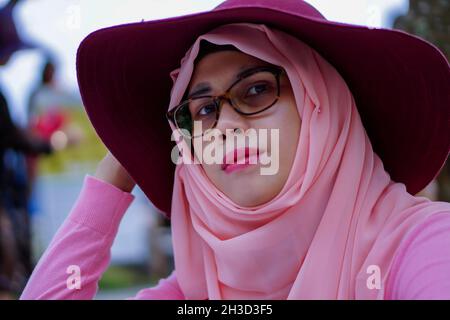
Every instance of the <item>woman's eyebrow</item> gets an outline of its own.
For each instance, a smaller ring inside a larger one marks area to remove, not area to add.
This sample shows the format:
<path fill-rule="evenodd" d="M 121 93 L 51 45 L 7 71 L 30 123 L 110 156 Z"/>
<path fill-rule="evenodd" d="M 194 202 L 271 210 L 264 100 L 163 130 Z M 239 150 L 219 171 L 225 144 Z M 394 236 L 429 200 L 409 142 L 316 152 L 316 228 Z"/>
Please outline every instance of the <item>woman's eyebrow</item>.
<path fill-rule="evenodd" d="M 201 82 L 197 84 L 196 84 L 187 97 L 187 99 L 192 98 L 193 96 L 206 94 L 211 92 L 211 88 L 209 84 L 209 82 Z M 247 65 L 240 68 L 238 73 L 234 76 L 234 78 L 233 82 L 243 76 L 248 72 L 252 71 L 257 68 L 259 68 L 264 66 L 266 65 L 262 65 L 258 64 L 259 65 L 253 65 L 249 66 Z"/>

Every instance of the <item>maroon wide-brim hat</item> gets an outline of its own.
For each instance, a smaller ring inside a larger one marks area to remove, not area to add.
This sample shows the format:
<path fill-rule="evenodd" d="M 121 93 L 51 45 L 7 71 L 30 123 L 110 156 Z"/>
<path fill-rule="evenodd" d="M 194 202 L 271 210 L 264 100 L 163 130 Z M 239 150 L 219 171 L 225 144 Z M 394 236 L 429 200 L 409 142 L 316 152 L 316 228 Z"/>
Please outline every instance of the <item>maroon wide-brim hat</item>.
<path fill-rule="evenodd" d="M 227 0 L 211 11 L 159 20 L 133 23 L 105 28 L 89 34 L 81 43 L 77 53 L 77 75 L 82 98 L 88 115 L 99 136 L 107 147 L 125 168 L 156 207 L 170 217 L 174 170 L 170 155 L 174 144 L 171 140 L 171 129 L 165 117 L 168 108 L 172 83 L 169 73 L 180 66 L 180 61 L 197 37 L 222 24 L 242 22 L 265 24 L 296 36 L 316 50 L 338 70 L 353 94 L 365 128 L 376 152 L 382 160 L 393 181 L 405 183 L 409 193 L 414 194 L 424 188 L 439 172 L 448 157 L 450 142 L 449 114 L 450 100 L 450 68 L 445 56 L 433 45 L 417 37 L 401 31 L 366 27 L 328 21 L 312 6 L 300 0 Z"/>

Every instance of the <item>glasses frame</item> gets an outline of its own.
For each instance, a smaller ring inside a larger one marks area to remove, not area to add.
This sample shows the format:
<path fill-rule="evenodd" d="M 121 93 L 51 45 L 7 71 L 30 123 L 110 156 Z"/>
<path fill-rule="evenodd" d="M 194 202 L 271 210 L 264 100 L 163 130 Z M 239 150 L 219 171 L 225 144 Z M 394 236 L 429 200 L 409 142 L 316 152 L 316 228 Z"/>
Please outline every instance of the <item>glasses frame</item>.
<path fill-rule="evenodd" d="M 243 74 L 237 79 L 228 87 L 223 94 L 217 95 L 204 95 L 192 97 L 188 99 L 184 100 L 175 107 L 166 113 L 166 118 L 174 124 L 176 128 L 182 132 L 186 128 L 180 128 L 177 123 L 175 116 L 178 111 L 182 107 L 186 104 L 194 100 L 205 98 L 212 98 L 214 105 L 216 109 L 216 118 L 214 122 L 211 127 L 203 131 L 199 136 L 203 136 L 206 130 L 215 128 L 219 119 L 221 111 L 222 104 L 222 100 L 228 101 L 230 105 L 237 113 L 242 115 L 249 116 L 261 113 L 261 112 L 265 111 L 271 107 L 277 102 L 280 97 L 280 78 L 281 74 L 285 73 L 284 69 L 278 66 L 260 66 L 262 67 L 252 68 L 247 72 Z M 243 80 L 252 75 L 259 72 L 264 72 L 262 71 L 266 71 L 271 73 L 275 76 L 277 85 L 277 94 L 275 100 L 268 106 L 260 110 L 250 113 L 246 113 L 240 110 L 234 105 L 232 101 L 232 97 L 230 93 L 234 86 Z"/>

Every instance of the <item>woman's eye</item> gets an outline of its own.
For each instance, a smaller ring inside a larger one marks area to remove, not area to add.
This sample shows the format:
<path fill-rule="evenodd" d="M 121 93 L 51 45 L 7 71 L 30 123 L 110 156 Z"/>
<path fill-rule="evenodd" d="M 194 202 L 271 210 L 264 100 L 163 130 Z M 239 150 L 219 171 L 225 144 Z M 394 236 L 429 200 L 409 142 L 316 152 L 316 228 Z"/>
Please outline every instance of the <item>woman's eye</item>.
<path fill-rule="evenodd" d="M 215 105 L 211 104 L 210 104 L 200 107 L 197 113 L 197 115 L 204 116 L 208 115 L 214 112 L 215 112 Z"/>
<path fill-rule="evenodd" d="M 266 91 L 267 91 L 267 84 L 258 84 L 251 86 L 247 91 L 247 96 L 256 95 L 263 93 Z"/>

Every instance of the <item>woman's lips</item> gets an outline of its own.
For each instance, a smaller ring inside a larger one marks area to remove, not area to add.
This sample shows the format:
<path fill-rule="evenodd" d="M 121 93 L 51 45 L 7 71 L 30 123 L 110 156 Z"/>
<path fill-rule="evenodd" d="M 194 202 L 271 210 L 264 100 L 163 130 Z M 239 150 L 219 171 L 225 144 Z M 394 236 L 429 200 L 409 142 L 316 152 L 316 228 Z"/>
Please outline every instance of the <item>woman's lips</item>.
<path fill-rule="evenodd" d="M 226 172 L 226 173 L 230 173 L 250 166 L 258 163 L 259 154 L 259 150 L 254 148 L 238 148 L 226 154 L 223 159 L 222 170 Z M 230 163 L 227 163 L 227 158 Z"/>

